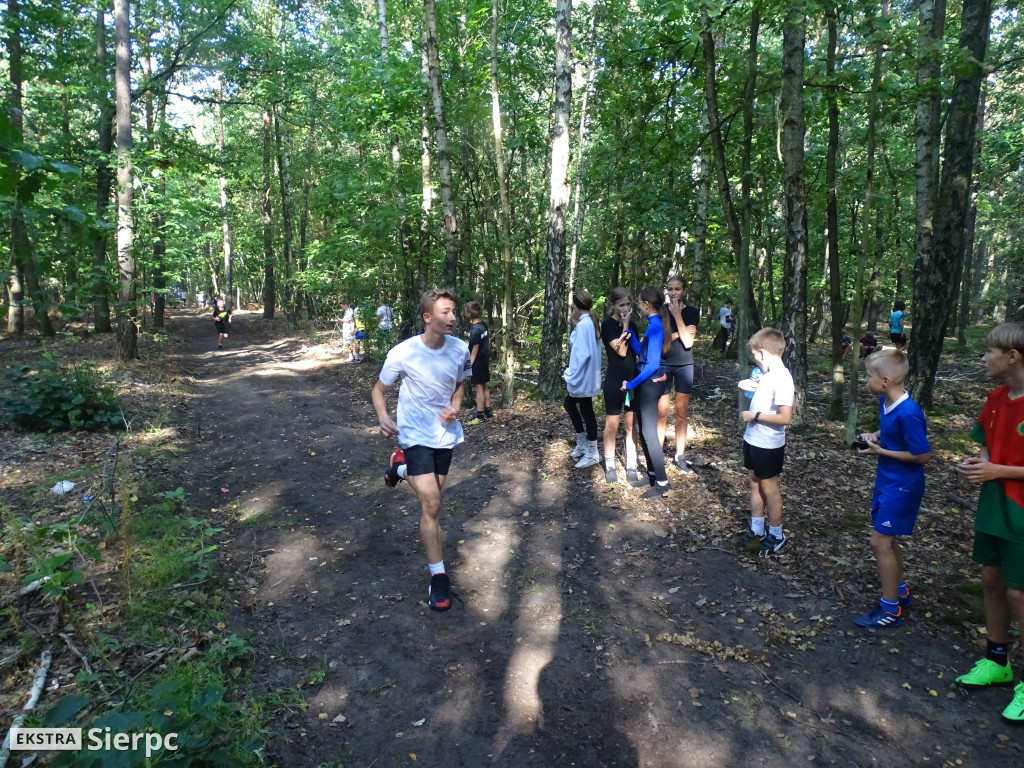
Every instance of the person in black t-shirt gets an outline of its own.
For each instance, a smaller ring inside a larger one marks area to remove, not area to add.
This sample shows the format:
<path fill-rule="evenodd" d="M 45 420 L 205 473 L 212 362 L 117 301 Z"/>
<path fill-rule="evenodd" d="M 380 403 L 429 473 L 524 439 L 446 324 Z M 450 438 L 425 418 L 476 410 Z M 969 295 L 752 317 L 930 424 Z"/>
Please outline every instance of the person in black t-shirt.
<path fill-rule="evenodd" d="M 664 447 L 670 401 L 670 386 L 675 388 L 674 410 L 675 414 L 675 449 L 674 464 L 684 474 L 692 473 L 692 469 L 684 456 L 688 423 L 688 407 L 693 384 L 694 370 L 694 359 L 692 350 L 696 337 L 699 320 L 699 311 L 685 303 L 685 286 L 682 278 L 675 274 L 667 279 L 665 292 L 669 310 L 670 322 L 666 333 L 671 333 L 672 345 L 663 359 L 663 365 L 668 377 L 666 392 L 659 402 L 658 421 L 658 435 Z"/>
<path fill-rule="evenodd" d="M 476 399 L 476 409 L 475 420 L 481 420 L 492 417 L 488 384 L 490 378 L 489 365 L 489 338 L 487 325 L 481 321 L 482 309 L 480 303 L 471 300 L 466 306 L 466 315 L 473 324 L 470 330 L 468 343 L 470 350 L 472 369 L 471 379 Z"/>
<path fill-rule="evenodd" d="M 620 419 L 624 422 L 625 434 L 625 461 L 628 483 L 638 484 L 637 467 L 637 450 L 634 435 L 634 415 L 630 405 L 625 403 L 626 392 L 621 389 L 622 382 L 631 380 L 637 376 L 637 357 L 629 343 L 630 334 L 639 339 L 638 329 L 632 318 L 632 299 L 628 291 L 621 287 L 617 287 L 609 294 L 608 303 L 612 314 L 601 323 L 601 336 L 606 352 L 608 363 L 603 388 L 606 411 L 604 434 L 604 447 L 606 482 L 611 483 L 618 482 L 615 466 L 615 446 Z"/>
<path fill-rule="evenodd" d="M 213 310 L 213 314 L 218 334 L 218 350 L 222 350 L 224 341 L 228 338 L 231 319 L 231 314 L 227 308 L 224 298 L 217 298 L 214 303 Z"/>

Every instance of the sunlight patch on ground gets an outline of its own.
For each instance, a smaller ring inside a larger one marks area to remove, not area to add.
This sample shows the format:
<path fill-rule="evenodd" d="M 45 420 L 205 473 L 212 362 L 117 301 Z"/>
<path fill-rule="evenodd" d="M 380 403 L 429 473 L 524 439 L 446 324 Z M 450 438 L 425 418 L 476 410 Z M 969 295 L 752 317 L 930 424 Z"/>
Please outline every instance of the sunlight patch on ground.
<path fill-rule="evenodd" d="M 265 486 L 261 489 L 244 495 L 239 501 L 239 508 L 236 516 L 239 521 L 245 521 L 268 512 L 273 509 L 280 508 L 283 494 L 283 486 L 291 484 L 283 481 Z"/>
<path fill-rule="evenodd" d="M 472 568 L 473 578 L 477 591 L 473 598 L 472 609 L 482 618 L 496 619 L 508 608 L 508 589 L 503 586 L 504 572 L 513 551 L 518 545 L 520 539 L 513 534 L 512 526 L 508 521 L 493 519 L 486 521 L 480 521 L 473 526 L 472 539 L 458 546 L 460 556 Z"/>
<path fill-rule="evenodd" d="M 286 600 L 297 587 L 307 591 L 311 580 L 311 573 L 313 568 L 319 565 L 320 561 L 315 558 L 311 561 L 310 553 L 320 551 L 320 542 L 313 536 L 297 532 L 283 541 L 278 549 L 267 557 L 265 569 L 268 583 L 261 590 L 260 599 L 271 601 Z"/>
<path fill-rule="evenodd" d="M 152 445 L 157 444 L 167 449 L 174 447 L 174 442 L 178 435 L 176 427 L 165 427 L 163 428 L 148 428 L 142 431 L 137 432 L 133 435 L 133 439 L 140 445 Z"/>

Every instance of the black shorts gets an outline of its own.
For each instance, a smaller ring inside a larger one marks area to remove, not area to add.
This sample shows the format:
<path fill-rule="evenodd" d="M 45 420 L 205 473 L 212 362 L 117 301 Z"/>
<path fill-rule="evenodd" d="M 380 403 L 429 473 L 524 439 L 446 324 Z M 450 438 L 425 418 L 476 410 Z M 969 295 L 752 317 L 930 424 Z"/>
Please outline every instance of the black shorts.
<path fill-rule="evenodd" d="M 785 446 L 769 449 L 754 446 L 744 440 L 743 445 L 743 453 L 744 467 L 753 472 L 755 477 L 759 479 L 770 479 L 780 475 L 783 468 Z"/>
<path fill-rule="evenodd" d="M 664 369 L 668 377 L 665 388 L 665 393 L 669 392 L 670 387 L 674 387 L 676 394 L 691 394 L 693 386 L 694 372 L 694 364 L 684 364 L 682 365 L 666 365 Z"/>
<path fill-rule="evenodd" d="M 623 411 L 632 412 L 632 403 L 626 406 L 625 401 L 626 392 L 621 389 L 623 381 L 630 381 L 635 375 L 620 374 L 611 369 L 606 375 L 605 381 L 602 389 L 605 405 L 606 416 L 620 416 Z M 635 396 L 635 392 L 631 397 Z"/>
<path fill-rule="evenodd" d="M 478 359 L 473 363 L 471 377 L 471 382 L 472 386 L 485 385 L 490 381 L 489 358 L 485 358 L 482 360 Z"/>
<path fill-rule="evenodd" d="M 907 340 L 906 335 L 902 333 L 890 333 L 890 339 L 892 343 L 899 345 L 907 345 Z"/>
<path fill-rule="evenodd" d="M 407 475 L 416 476 L 433 474 L 446 477 L 449 471 L 453 453 L 453 449 L 438 449 L 419 445 L 403 448 L 407 466 Z"/>
<path fill-rule="evenodd" d="M 224 321 L 219 321 L 215 321 L 218 333 L 227 335 L 229 332 L 229 323 Z"/>

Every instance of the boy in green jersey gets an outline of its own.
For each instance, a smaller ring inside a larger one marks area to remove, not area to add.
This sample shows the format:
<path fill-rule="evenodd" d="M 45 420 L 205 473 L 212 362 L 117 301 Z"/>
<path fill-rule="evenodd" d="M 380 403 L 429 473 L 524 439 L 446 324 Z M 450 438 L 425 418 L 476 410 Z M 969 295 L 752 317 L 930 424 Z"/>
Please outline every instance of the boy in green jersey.
<path fill-rule="evenodd" d="M 970 436 L 982 445 L 979 455 L 964 460 L 956 470 L 970 482 L 982 484 L 976 516 L 973 559 L 981 564 L 988 645 L 986 656 L 968 673 L 957 678 L 957 683 L 969 689 L 998 685 L 1013 685 L 1013 673 L 1009 663 L 1010 623 L 1015 614 L 1020 627 L 1024 628 L 1024 325 L 1007 323 L 995 327 L 986 338 L 987 350 L 983 358 L 988 375 L 1005 383 L 990 394 Z M 1023 680 L 1015 687 L 1013 700 L 1002 713 L 1004 719 L 1016 725 L 1024 725 L 1024 684 Z"/>

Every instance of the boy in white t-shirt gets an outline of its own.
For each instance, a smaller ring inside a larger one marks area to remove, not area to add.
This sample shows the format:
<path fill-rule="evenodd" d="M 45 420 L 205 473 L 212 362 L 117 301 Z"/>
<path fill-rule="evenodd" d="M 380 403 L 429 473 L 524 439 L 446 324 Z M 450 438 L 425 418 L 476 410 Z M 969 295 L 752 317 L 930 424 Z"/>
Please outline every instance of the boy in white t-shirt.
<path fill-rule="evenodd" d="M 463 441 L 463 429 L 457 418 L 463 397 L 464 381 L 472 369 L 467 342 L 452 336 L 457 318 L 453 293 L 445 290 L 430 289 L 421 296 L 420 309 L 425 325 L 424 333 L 405 340 L 390 350 L 371 394 L 383 437 L 397 437 L 400 447 L 392 452 L 384 481 L 389 488 L 406 479 L 416 492 L 421 504 L 420 531 L 431 575 L 427 604 L 432 610 L 445 611 L 450 608 L 450 581 L 444 566 L 440 519 L 443 486 L 450 467 L 454 447 Z M 398 398 L 397 420 L 392 420 L 387 409 L 386 389 L 401 379 Z"/>
<path fill-rule="evenodd" d="M 758 547 L 760 556 L 767 557 L 779 552 L 789 542 L 783 533 L 782 520 L 783 505 L 779 483 L 784 461 L 785 429 L 791 422 L 795 391 L 793 378 L 781 359 L 786 345 L 783 334 L 775 328 L 764 328 L 750 338 L 749 344 L 755 363 L 764 373 L 756 383 L 749 379 L 739 382 L 739 388 L 754 392 L 748 409 L 740 414 L 747 424 L 744 436 L 744 465 L 749 471 L 751 498 L 751 528 L 738 540 L 737 547 L 744 549 Z M 766 513 L 769 527 L 765 530 Z"/>

